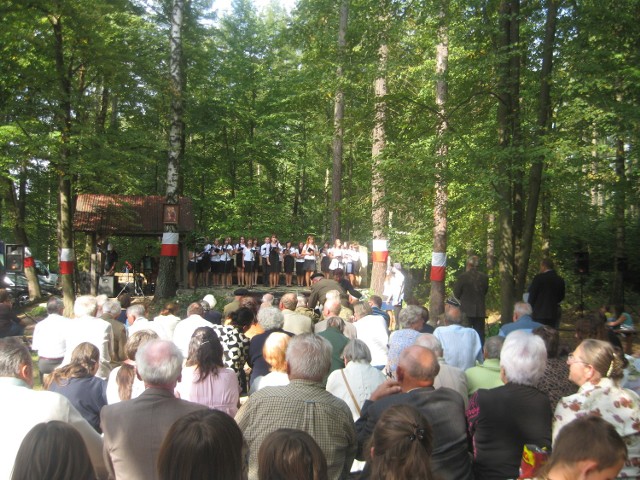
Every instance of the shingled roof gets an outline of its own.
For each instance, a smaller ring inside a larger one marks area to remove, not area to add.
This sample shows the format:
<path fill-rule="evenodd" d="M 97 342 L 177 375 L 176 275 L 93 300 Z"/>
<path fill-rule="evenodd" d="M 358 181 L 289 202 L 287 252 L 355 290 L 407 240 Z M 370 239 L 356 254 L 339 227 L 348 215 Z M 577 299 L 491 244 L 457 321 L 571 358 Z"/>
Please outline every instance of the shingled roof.
<path fill-rule="evenodd" d="M 164 232 L 163 217 L 163 206 L 166 201 L 165 197 L 159 196 L 138 196 L 116 195 L 83 194 L 78 195 L 73 220 L 73 231 L 94 232 L 101 234 L 129 236 L 148 235 L 160 235 Z M 184 233 L 192 231 L 194 227 L 191 199 L 184 197 L 179 199 L 180 213 L 178 231 Z"/>

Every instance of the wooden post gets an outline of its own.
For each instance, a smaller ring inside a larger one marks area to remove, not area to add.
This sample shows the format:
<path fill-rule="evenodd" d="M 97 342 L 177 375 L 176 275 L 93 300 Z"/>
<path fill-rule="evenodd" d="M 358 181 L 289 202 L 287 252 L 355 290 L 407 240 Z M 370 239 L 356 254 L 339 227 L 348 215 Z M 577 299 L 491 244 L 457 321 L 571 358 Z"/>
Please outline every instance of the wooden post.
<path fill-rule="evenodd" d="M 91 295 L 97 295 L 100 275 L 100 256 L 97 251 L 97 235 L 95 231 L 91 235 L 91 242 L 90 249 L 91 247 L 90 262 L 90 291 Z"/>

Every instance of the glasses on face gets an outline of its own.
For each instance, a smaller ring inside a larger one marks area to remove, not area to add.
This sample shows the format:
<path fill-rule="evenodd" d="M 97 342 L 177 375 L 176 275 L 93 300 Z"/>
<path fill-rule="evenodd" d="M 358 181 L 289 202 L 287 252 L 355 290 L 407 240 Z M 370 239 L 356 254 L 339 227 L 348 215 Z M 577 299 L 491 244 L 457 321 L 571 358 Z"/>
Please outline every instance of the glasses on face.
<path fill-rule="evenodd" d="M 577 363 L 588 365 L 590 364 L 586 362 L 577 357 L 574 352 L 573 352 L 568 355 L 568 359 L 567 362 L 569 365 Z"/>

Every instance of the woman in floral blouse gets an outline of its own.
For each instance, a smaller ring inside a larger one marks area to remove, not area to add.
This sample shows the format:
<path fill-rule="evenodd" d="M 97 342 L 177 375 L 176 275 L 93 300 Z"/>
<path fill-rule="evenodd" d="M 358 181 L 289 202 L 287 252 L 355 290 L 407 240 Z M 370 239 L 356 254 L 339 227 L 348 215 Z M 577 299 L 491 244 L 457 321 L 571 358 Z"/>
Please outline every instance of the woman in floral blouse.
<path fill-rule="evenodd" d="M 576 418 L 592 414 L 601 417 L 613 425 L 628 447 L 628 458 L 620 474 L 620 478 L 636 478 L 640 476 L 640 397 L 632 391 L 620 387 L 619 383 L 623 376 L 623 370 L 628 363 L 621 350 L 613 347 L 607 342 L 591 339 L 587 339 L 582 342 L 569 357 L 567 362 L 570 367 L 569 378 L 580 387 L 577 393 L 563 398 L 558 404 L 555 411 L 553 430 L 554 441 L 561 428 Z"/>

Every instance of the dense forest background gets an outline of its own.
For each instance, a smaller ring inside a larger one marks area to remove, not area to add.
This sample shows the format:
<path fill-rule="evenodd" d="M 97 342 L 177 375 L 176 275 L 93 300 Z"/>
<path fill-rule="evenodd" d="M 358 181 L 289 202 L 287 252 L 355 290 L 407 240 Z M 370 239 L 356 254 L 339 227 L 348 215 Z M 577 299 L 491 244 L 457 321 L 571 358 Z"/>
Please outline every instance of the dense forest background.
<path fill-rule="evenodd" d="M 257 12 L 249 0 L 233 0 L 231 13 L 218 18 L 215 1 L 183 1 L 182 52 L 182 124 L 178 194 L 193 198 L 197 228 L 189 241 L 197 246 L 204 237 L 277 234 L 282 239 L 302 240 L 309 233 L 324 241 L 336 236 L 370 246 L 372 238 L 389 238 L 391 257 L 413 272 L 419 298 L 429 300 L 428 272 L 434 250 L 448 253 L 447 286 L 463 268 L 467 254 L 479 254 L 492 279 L 491 306 L 504 312 L 528 285 L 542 256 L 551 255 L 569 285 L 568 304 L 577 303 L 580 281 L 574 270 L 576 252 L 590 253 L 590 274 L 583 279 L 587 306 L 606 301 L 632 301 L 640 288 L 640 195 L 638 142 L 640 137 L 640 0 L 437 0 L 299 0 L 292 13 L 276 6 Z M 28 242 L 35 256 L 55 266 L 66 215 L 60 205 L 80 193 L 166 195 L 173 91 L 169 73 L 171 12 L 181 0 L 5 0 L 0 7 L 0 240 Z M 147 242 L 118 238 L 120 257 L 139 258 Z M 77 233 L 73 240 L 81 267 L 87 239 Z"/>

